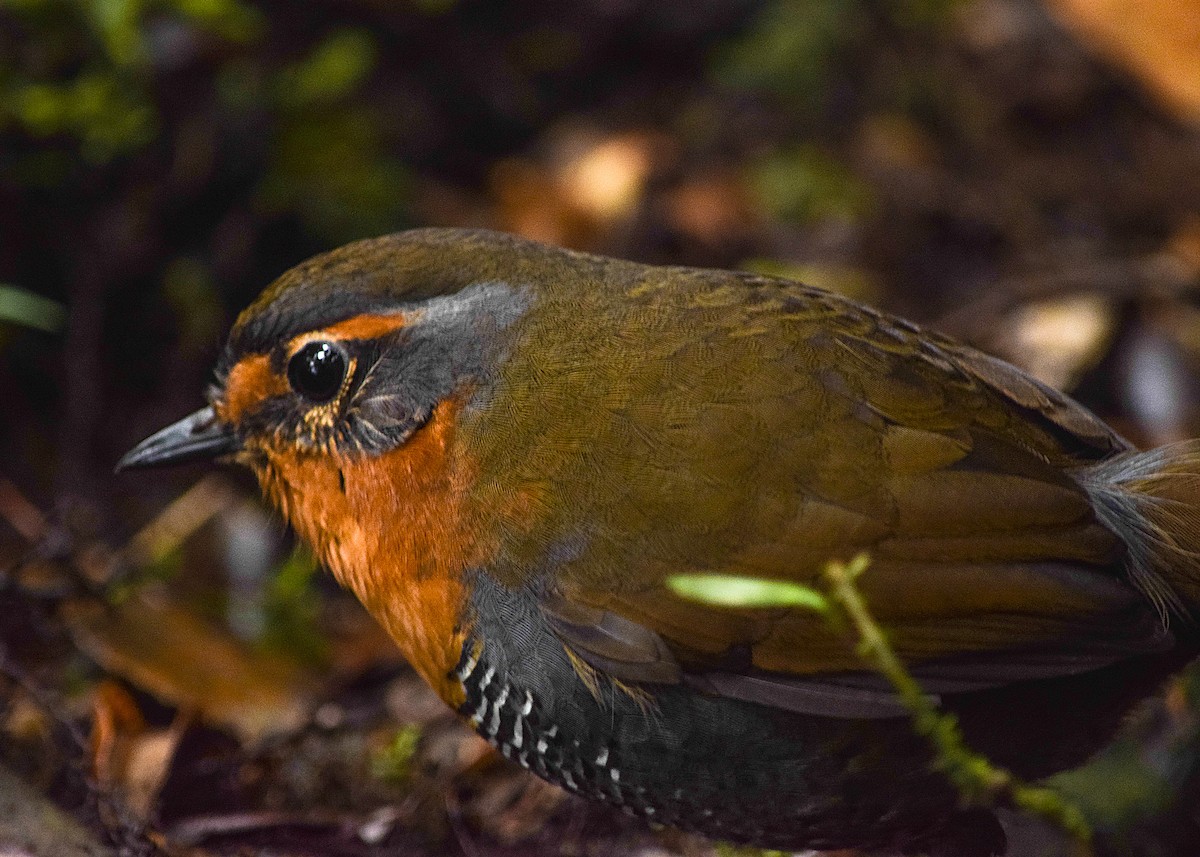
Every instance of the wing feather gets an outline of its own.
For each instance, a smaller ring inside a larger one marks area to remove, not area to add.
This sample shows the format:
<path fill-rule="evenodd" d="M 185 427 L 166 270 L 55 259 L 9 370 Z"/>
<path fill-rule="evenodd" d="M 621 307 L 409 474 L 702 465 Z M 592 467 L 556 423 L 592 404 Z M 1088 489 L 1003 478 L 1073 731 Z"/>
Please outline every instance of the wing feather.
<path fill-rule="evenodd" d="M 739 574 L 819 585 L 824 563 L 868 550 L 874 562 L 860 581 L 869 605 L 899 652 L 923 678 L 951 691 L 1075 673 L 1170 644 L 1170 637 L 1124 577 L 1121 543 L 1099 523 L 1069 468 L 1129 447 L 1086 409 L 1001 361 L 839 298 L 782 281 L 676 270 L 668 287 L 654 268 L 648 273 L 630 288 L 599 288 L 535 319 L 526 330 L 534 346 L 514 350 L 491 411 L 508 421 L 481 423 L 474 438 L 485 475 L 480 505 L 502 518 L 512 486 L 537 499 L 537 521 L 505 519 L 495 527 L 505 537 L 493 574 L 513 586 L 539 568 L 553 571 L 543 610 L 555 631 L 578 656 L 626 681 L 685 681 L 714 693 L 839 716 L 892 716 L 894 703 L 864 670 L 850 641 L 832 632 L 821 617 L 799 610 L 731 610 L 682 600 L 664 585 L 668 575 L 687 572 Z M 534 396 L 535 406 L 504 406 L 504 399 Z M 580 309 L 579 301 L 617 301 L 600 309 Z M 599 317 L 612 326 L 602 332 L 585 326 Z"/>

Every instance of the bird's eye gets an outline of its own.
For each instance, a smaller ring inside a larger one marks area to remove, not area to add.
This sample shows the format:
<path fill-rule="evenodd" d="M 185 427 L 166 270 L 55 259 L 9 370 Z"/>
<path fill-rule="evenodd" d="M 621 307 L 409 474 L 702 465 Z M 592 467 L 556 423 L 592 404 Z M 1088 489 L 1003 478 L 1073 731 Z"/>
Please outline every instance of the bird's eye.
<path fill-rule="evenodd" d="M 319 341 L 306 344 L 288 362 L 287 373 L 289 384 L 299 394 L 312 401 L 325 402 L 333 398 L 341 388 L 347 368 L 347 358 L 341 347 L 329 341 Z"/>

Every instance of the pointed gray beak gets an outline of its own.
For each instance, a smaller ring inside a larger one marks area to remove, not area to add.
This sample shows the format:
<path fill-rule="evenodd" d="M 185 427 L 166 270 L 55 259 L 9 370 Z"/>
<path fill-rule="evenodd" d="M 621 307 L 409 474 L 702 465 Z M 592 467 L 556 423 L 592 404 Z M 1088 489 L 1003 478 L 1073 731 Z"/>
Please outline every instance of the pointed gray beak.
<path fill-rule="evenodd" d="M 115 471 L 171 465 L 212 459 L 235 452 L 239 449 L 240 443 L 231 428 L 220 422 L 211 407 L 205 407 L 145 439 L 122 457 L 116 466 Z"/>

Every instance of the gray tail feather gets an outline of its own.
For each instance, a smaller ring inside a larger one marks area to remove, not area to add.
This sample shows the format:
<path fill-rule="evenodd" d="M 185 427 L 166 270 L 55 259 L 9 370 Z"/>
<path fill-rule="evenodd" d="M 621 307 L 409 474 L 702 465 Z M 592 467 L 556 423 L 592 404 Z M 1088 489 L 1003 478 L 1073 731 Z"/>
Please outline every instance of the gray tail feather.
<path fill-rule="evenodd" d="M 1127 547 L 1127 568 L 1132 581 L 1155 605 L 1166 620 L 1170 614 L 1200 620 L 1200 440 L 1189 440 L 1143 452 L 1124 453 L 1077 471 L 1075 476 L 1088 493 L 1100 522 L 1123 540 Z"/>

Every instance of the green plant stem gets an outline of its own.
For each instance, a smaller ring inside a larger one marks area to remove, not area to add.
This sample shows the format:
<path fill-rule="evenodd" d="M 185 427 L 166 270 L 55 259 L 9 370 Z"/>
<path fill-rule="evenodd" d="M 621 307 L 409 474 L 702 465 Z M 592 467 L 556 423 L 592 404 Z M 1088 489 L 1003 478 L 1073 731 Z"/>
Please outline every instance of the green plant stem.
<path fill-rule="evenodd" d="M 861 553 L 848 563 L 830 562 L 825 566 L 824 575 L 829 585 L 831 599 L 843 611 L 857 633 L 859 654 L 889 680 L 911 713 L 915 729 L 932 743 L 938 763 L 962 796 L 971 804 L 986 805 L 1008 804 L 1048 820 L 1082 843 L 1090 842 L 1091 831 L 1079 810 L 1054 790 L 1024 783 L 1007 770 L 997 767 L 967 747 L 954 717 L 938 711 L 900 660 L 881 629 L 872 616 L 855 582 L 869 566 L 869 556 Z"/>

